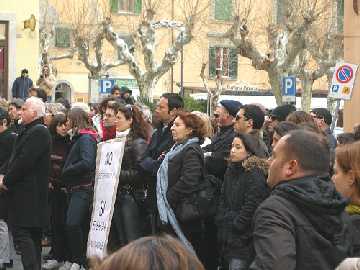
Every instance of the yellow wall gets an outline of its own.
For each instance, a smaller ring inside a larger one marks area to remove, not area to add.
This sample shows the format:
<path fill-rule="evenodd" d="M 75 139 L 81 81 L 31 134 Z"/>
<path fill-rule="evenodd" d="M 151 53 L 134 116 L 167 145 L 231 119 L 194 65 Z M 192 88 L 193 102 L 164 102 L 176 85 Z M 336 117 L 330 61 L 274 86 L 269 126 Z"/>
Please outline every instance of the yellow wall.
<path fill-rule="evenodd" d="M 16 45 L 15 54 L 9 56 L 9 62 L 16 60 L 16 72 L 15 77 L 20 76 L 20 73 L 23 68 L 27 68 L 29 71 L 29 75 L 35 82 L 39 76 L 39 33 L 38 29 L 39 11 L 39 0 L 0 0 L 0 14 L 15 14 L 16 18 Z M 36 19 L 36 28 L 34 32 L 28 29 L 24 29 L 23 21 L 30 18 L 31 14 L 34 14 Z M 9 86 L 11 89 L 12 83 L 11 81 Z"/>
<path fill-rule="evenodd" d="M 197 24 L 193 33 L 194 38 L 192 42 L 184 47 L 184 87 L 204 87 L 200 75 L 201 66 L 203 62 L 209 62 L 209 46 L 218 46 L 233 47 L 232 42 L 208 36 L 212 33 L 219 33 L 224 32 L 231 26 L 231 22 L 217 21 L 213 19 L 213 6 L 210 5 L 203 17 L 200 28 Z M 263 27 L 260 27 L 260 22 L 266 24 L 267 20 L 272 12 L 272 0 L 264 0 L 262 1 L 256 1 L 257 5 L 252 9 L 256 11 L 249 20 L 251 25 L 251 37 L 261 49 L 262 52 L 266 52 L 266 34 Z M 249 59 L 238 56 L 238 76 L 237 80 L 226 80 L 224 85 L 232 85 L 238 80 L 244 81 L 250 85 L 267 91 L 270 87 L 267 74 L 265 71 L 254 70 Z M 57 61 L 53 63 L 57 68 L 58 72 L 62 74 L 62 79 L 65 79 L 67 73 L 72 85 L 79 85 L 75 90 L 74 98 L 79 93 L 84 93 L 88 90 L 81 87 L 76 80 L 83 81 L 83 75 L 88 72 L 78 60 L 76 60 L 76 55 L 72 61 L 67 60 Z M 154 20 L 165 19 L 181 21 L 181 13 L 178 2 L 174 0 L 159 1 L 162 5 Z M 140 20 L 139 16 L 112 13 L 111 16 L 113 24 L 113 28 L 118 32 L 127 33 Z M 166 49 L 171 46 L 171 31 L 166 29 L 157 31 L 157 52 L 155 58 L 160 63 Z M 162 93 L 171 89 L 171 77 L 169 71 L 159 81 L 153 92 L 154 98 L 159 97 Z M 75 1 L 73 0 L 49 0 L 50 4 L 54 6 L 59 11 L 60 17 L 60 22 L 70 22 L 69 13 L 61 12 L 61 8 L 66 1 Z M 129 77 L 128 66 L 121 66 L 112 69 L 108 72 L 110 76 L 119 77 Z M 180 56 L 174 67 L 174 83 L 173 88 L 176 93 L 180 90 L 177 85 L 180 81 Z M 105 43 L 104 55 L 111 58 L 115 56 L 110 45 Z M 314 85 L 314 89 L 326 89 L 328 84 L 323 80 L 319 80 Z M 214 88 L 215 84 L 214 80 L 209 80 L 209 86 Z M 172 19 L 171 3 L 174 2 L 174 16 Z M 60 53 L 64 50 L 58 49 L 53 51 L 55 54 Z M 203 3 L 212 3 L 214 0 L 203 0 Z M 142 62 L 142 56 L 138 54 L 139 61 Z M 174 38 L 178 32 L 175 31 Z M 136 49 L 134 53 L 139 53 Z M 206 74 L 209 73 L 207 68 Z M 73 73 L 72 77 L 69 73 Z"/>

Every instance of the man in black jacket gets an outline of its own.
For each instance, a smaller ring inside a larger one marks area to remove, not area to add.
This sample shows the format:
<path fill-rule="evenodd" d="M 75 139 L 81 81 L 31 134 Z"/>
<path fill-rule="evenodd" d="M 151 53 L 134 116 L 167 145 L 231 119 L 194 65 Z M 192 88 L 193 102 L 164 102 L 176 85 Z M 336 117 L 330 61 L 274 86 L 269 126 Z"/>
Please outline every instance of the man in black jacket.
<path fill-rule="evenodd" d="M 42 228 L 46 227 L 48 220 L 47 214 L 48 190 L 48 181 L 50 162 L 50 150 L 51 138 L 48 130 L 42 123 L 42 118 L 45 114 L 45 105 L 40 99 L 33 97 L 28 99 L 23 106 L 21 114 L 21 118 L 24 128 L 17 138 L 9 161 L 6 166 L 1 168 L 0 175 L 0 189 L 7 191 L 9 196 L 9 223 L 12 228 L 15 244 L 18 246 L 21 253 L 23 266 L 25 270 L 37 270 L 41 269 L 41 244 Z"/>
<path fill-rule="evenodd" d="M 203 149 L 205 153 L 205 163 L 208 173 L 213 175 L 219 178 L 219 179 L 223 179 L 226 169 L 227 159 L 229 155 L 232 142 L 234 138 L 235 132 L 233 127 L 233 123 L 237 113 L 242 105 L 240 102 L 231 100 L 222 100 L 215 110 L 214 115 L 219 126 L 219 130 L 214 136 L 211 141 L 212 142 Z"/>
<path fill-rule="evenodd" d="M 312 132 L 301 130 L 295 130 L 281 138 L 273 150 L 272 156 L 269 160 L 270 165 L 267 183 L 273 189 L 270 197 L 263 202 L 256 211 L 254 219 L 254 242 L 256 257 L 250 269 L 305 270 L 323 270 L 334 269 L 343 259 L 349 255 L 352 243 L 349 228 L 349 219 L 344 210 L 347 202 L 336 190 L 328 175 L 328 171 L 330 159 L 330 151 L 326 139 L 320 135 Z"/>
<path fill-rule="evenodd" d="M 7 112 L 4 110 L 0 108 L 0 150 L 1 148 L 0 155 L 0 168 L 9 159 L 16 136 L 17 135 L 8 128 L 10 123 L 10 118 Z"/>
<path fill-rule="evenodd" d="M 155 118 L 160 124 L 153 134 L 149 145 L 140 164 L 140 166 L 145 177 L 149 178 L 148 189 L 148 196 L 147 201 L 149 206 L 152 218 L 151 224 L 153 233 L 155 229 L 154 216 L 154 209 L 156 209 L 156 174 L 165 155 L 170 149 L 174 143 L 170 129 L 178 111 L 184 107 L 184 102 L 180 95 L 172 93 L 164 93 L 160 99 L 155 111 Z"/>
<path fill-rule="evenodd" d="M 234 130 L 238 133 L 246 133 L 252 135 L 255 139 L 257 144 L 256 148 L 259 150 L 259 154 L 263 157 L 269 157 L 269 151 L 260 134 L 265 120 L 265 114 L 259 106 L 254 104 L 249 104 L 243 106 L 238 112 L 235 118 L 234 123 Z"/>

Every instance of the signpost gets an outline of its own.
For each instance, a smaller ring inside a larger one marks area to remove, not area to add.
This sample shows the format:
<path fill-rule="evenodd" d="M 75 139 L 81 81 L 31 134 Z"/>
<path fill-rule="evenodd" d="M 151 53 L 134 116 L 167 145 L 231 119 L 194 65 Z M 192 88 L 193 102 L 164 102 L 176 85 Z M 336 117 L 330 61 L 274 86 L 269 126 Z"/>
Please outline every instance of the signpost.
<path fill-rule="evenodd" d="M 329 97 L 336 99 L 336 105 L 335 112 L 333 116 L 333 121 L 331 127 L 331 131 L 334 131 L 335 125 L 340 107 L 340 100 L 351 100 L 352 90 L 354 85 L 356 74 L 359 65 L 341 62 L 336 64 L 334 73 L 332 78 L 332 82 L 331 86 L 329 90 Z"/>
<path fill-rule="evenodd" d="M 329 97 L 336 99 L 350 100 L 354 83 L 355 81 L 355 76 L 357 71 L 358 65 L 347 63 L 337 63 L 335 67 L 335 70 L 333 75 L 331 87 L 329 93 Z"/>
<path fill-rule="evenodd" d="M 297 101 L 296 100 L 296 77 L 294 76 L 286 76 L 288 77 L 284 77 L 282 81 L 282 98 L 283 102 L 287 102 L 288 103 Z"/>

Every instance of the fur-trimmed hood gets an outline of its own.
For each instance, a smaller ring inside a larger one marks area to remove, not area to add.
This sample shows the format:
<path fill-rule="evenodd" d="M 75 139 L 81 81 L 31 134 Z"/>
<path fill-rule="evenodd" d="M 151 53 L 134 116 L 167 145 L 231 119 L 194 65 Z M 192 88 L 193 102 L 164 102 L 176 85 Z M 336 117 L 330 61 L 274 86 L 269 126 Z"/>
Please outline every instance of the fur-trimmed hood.
<path fill-rule="evenodd" d="M 267 159 L 258 157 L 258 156 L 253 155 L 244 160 L 243 163 L 243 168 L 247 171 L 249 171 L 255 168 L 259 168 L 264 174 L 264 175 L 268 175 L 268 172 L 269 166 L 267 162 Z"/>

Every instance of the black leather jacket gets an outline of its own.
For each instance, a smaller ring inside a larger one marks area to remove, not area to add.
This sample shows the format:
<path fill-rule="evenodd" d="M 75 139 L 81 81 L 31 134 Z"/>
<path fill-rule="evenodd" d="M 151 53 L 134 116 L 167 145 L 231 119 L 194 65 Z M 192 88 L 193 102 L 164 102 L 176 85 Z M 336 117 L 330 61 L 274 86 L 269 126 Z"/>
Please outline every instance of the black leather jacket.
<path fill-rule="evenodd" d="M 139 172 L 139 163 L 145 152 L 147 148 L 147 143 L 145 139 L 141 138 L 136 138 L 131 132 L 127 137 L 121 169 L 119 180 L 119 188 L 123 188 L 123 187 L 128 185 L 132 188 L 138 188 L 142 187 L 144 183 L 143 184 L 142 178 Z"/>

